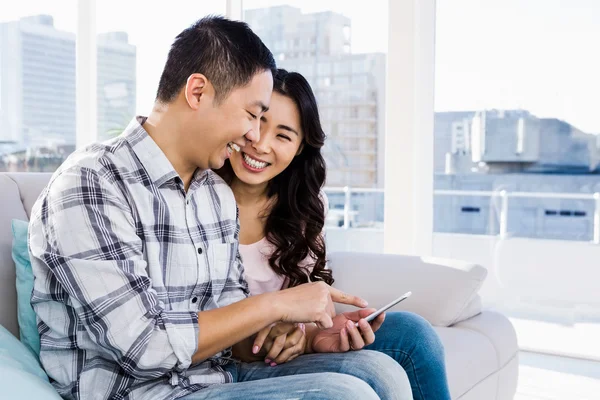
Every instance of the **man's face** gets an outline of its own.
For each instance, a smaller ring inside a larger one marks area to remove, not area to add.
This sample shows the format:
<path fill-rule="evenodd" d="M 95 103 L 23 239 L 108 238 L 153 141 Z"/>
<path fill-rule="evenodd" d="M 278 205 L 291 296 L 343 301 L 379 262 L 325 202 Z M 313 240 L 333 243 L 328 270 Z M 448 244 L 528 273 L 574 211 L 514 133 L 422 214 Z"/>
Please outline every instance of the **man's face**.
<path fill-rule="evenodd" d="M 190 157 L 196 166 L 202 169 L 220 169 L 236 147 L 238 149 L 246 146 L 246 140 L 258 141 L 260 137 L 260 118 L 269 106 L 273 84 L 273 77 L 269 70 L 256 74 L 248 85 L 234 89 L 229 95 L 218 104 L 214 103 L 214 97 L 211 102 L 210 96 L 201 101 L 193 121 L 194 126 L 188 127 L 193 135 L 188 135 L 190 145 L 188 149 Z"/>

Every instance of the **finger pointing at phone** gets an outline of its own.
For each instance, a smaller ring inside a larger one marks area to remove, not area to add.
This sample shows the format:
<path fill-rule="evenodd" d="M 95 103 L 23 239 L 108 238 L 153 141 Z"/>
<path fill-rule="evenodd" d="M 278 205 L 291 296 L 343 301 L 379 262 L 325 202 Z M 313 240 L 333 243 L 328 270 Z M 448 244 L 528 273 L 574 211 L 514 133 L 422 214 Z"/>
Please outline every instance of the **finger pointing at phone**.
<path fill-rule="evenodd" d="M 337 289 L 332 287 L 329 288 L 332 301 L 336 303 L 351 305 L 362 308 L 366 307 L 369 303 L 365 300 L 356 296 L 348 294 Z"/>
<path fill-rule="evenodd" d="M 332 319 L 336 314 L 334 303 L 339 303 L 357 306 L 361 308 L 367 305 L 366 301 L 356 296 L 350 295 L 332 287 L 323 282 L 313 282 L 269 294 L 276 297 L 271 303 L 277 307 L 277 312 L 280 321 L 297 323 L 298 322 L 306 323 L 315 322 L 320 329 L 327 329 L 334 325 Z"/>

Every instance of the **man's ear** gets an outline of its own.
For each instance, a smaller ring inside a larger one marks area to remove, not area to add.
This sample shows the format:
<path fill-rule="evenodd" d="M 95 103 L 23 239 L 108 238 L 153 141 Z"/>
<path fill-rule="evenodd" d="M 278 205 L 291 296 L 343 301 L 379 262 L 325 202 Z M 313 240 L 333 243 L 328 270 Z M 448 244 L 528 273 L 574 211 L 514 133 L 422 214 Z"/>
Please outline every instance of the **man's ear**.
<path fill-rule="evenodd" d="M 200 102 L 205 100 L 208 97 L 210 97 L 210 93 L 212 86 L 208 80 L 205 75 L 198 73 L 194 73 L 188 77 L 185 88 L 185 97 L 188 104 L 193 110 L 197 110 L 200 105 Z"/>

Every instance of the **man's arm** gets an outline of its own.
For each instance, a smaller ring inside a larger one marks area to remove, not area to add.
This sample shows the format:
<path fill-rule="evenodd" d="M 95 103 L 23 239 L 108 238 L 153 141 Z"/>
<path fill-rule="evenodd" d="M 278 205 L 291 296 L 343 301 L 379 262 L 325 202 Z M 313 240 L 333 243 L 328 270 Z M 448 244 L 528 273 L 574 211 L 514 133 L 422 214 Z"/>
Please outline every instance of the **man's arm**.
<path fill-rule="evenodd" d="M 33 258 L 33 268 L 37 278 L 51 280 L 51 287 L 56 287 L 66 294 L 64 302 L 77 316 L 78 321 L 93 340 L 128 373 L 140 380 L 157 378 L 173 370 L 185 370 L 194 362 L 205 359 L 257 332 L 268 325 L 279 320 L 303 322 L 317 321 L 324 326 L 331 325 L 332 297 L 342 302 L 358 302 L 356 298 L 337 292 L 330 292 L 322 286 L 312 284 L 300 290 L 296 288 L 246 299 L 222 308 L 203 312 L 165 310 L 146 271 L 146 263 L 143 257 L 143 243 L 137 234 L 129 206 L 115 184 L 94 170 L 82 168 L 74 168 L 64 172 L 53 180 L 37 215 L 33 217 L 30 235 L 30 248 Z M 53 316 L 38 314 L 40 318 L 49 320 Z"/>
<path fill-rule="evenodd" d="M 222 308 L 202 312 L 198 314 L 200 329 L 200 340 L 201 345 L 194 357 L 194 361 L 200 361 L 251 336 L 267 326 L 277 321 L 310 323 L 315 321 L 317 328 L 324 329 L 332 327 L 333 323 L 332 318 L 335 314 L 333 302 L 353 305 L 359 307 L 363 307 L 367 305 L 364 300 L 344 293 L 321 282 L 305 284 L 292 288 L 251 297 L 241 301 Z"/>
<path fill-rule="evenodd" d="M 264 296 L 244 300 L 216 310 L 202 312 L 165 310 L 152 286 L 143 256 L 143 243 L 137 234 L 129 206 L 115 185 L 93 169 L 75 168 L 64 172 L 53 181 L 38 213 L 32 219 L 30 243 L 35 274 L 38 278 L 54 280 L 58 287 L 68 294 L 66 304 L 72 308 L 91 339 L 105 350 L 107 355 L 117 362 L 130 374 L 141 380 L 156 378 L 174 370 L 184 370 L 194 363 L 210 357 L 280 318 L 273 301 Z M 222 297 L 229 296 L 230 300 L 244 298 L 244 282 L 235 274 L 225 284 Z M 42 313 L 41 320 L 52 318 Z"/>
<path fill-rule="evenodd" d="M 52 291 L 76 316 L 77 320 L 92 340 L 105 351 L 104 356 L 112 358 L 128 373 L 140 380 L 157 378 L 173 370 L 183 370 L 189 367 L 198 345 L 198 312 L 165 310 L 146 271 L 147 266 L 143 256 L 143 243 L 137 234 L 129 205 L 116 185 L 95 170 L 77 167 L 64 171 L 52 181 L 30 224 L 30 248 L 37 289 Z M 48 307 L 38 307 L 34 304 L 39 317 L 51 326 L 52 317 Z"/>
<path fill-rule="evenodd" d="M 226 348 L 233 346 L 233 353 L 235 357 L 245 362 L 257 361 L 261 359 L 260 354 L 256 355 L 252 353 L 252 336 L 261 329 L 277 321 L 278 317 L 272 303 L 272 294 L 257 295 L 231 305 L 217 309 L 202 312 L 198 314 L 200 330 L 199 342 L 201 345 L 193 358 L 194 362 L 198 362 L 211 356 Z"/>

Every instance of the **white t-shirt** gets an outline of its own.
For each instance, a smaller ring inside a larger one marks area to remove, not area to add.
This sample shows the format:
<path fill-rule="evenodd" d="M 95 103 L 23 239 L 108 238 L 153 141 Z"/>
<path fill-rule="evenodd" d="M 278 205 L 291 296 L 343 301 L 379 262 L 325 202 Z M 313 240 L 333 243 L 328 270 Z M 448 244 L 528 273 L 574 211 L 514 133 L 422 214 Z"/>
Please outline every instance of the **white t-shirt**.
<path fill-rule="evenodd" d="M 274 246 L 265 238 L 255 243 L 247 245 L 240 244 L 239 249 L 243 262 L 245 279 L 248 283 L 251 295 L 255 295 L 280 290 L 286 288 L 288 283 L 286 277 L 279 275 L 273 271 L 269 264 L 269 259 L 275 250 Z M 299 264 L 299 268 L 306 268 L 307 275 L 311 273 L 314 260 L 311 256 L 309 256 Z M 324 204 L 325 216 L 327 216 L 329 205 L 327 197 L 323 191 L 321 194 Z"/>

